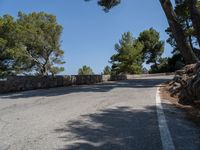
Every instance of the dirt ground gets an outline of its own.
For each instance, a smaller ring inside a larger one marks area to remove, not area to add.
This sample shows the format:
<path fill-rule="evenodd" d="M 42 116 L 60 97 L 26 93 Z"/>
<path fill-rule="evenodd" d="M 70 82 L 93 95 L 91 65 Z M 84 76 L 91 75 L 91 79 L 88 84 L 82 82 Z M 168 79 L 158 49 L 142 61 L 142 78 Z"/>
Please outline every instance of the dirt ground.
<path fill-rule="evenodd" d="M 161 97 L 162 99 L 169 100 L 172 104 L 178 108 L 184 110 L 186 114 L 186 118 L 192 121 L 200 127 L 200 103 L 197 103 L 189 105 L 183 105 L 179 103 L 178 102 L 178 98 L 177 94 L 176 96 L 171 96 L 170 92 L 169 91 L 170 86 L 168 85 L 170 84 L 167 83 L 163 84 L 163 87 L 162 85 L 160 89 Z"/>

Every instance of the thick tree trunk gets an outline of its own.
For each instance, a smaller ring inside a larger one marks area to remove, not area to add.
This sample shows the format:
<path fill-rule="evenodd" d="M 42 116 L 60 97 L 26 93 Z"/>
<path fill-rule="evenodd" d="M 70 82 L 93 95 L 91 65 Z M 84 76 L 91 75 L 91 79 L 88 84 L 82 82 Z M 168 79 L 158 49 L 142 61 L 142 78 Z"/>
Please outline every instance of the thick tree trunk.
<path fill-rule="evenodd" d="M 200 49 L 194 48 L 193 50 L 196 56 L 200 59 Z"/>
<path fill-rule="evenodd" d="M 197 7 L 197 0 L 189 0 L 189 9 L 193 25 L 196 32 L 196 36 L 199 44 L 200 46 L 200 12 Z"/>
<path fill-rule="evenodd" d="M 48 76 L 48 59 L 42 66 L 41 70 L 41 74 L 44 76 Z"/>
<path fill-rule="evenodd" d="M 188 39 L 190 46 L 194 52 L 194 48 L 192 40 L 192 36 L 190 35 L 189 34 Z M 188 30 L 189 29 L 191 28 L 189 24 L 189 20 L 186 20 L 185 22 Z"/>
<path fill-rule="evenodd" d="M 164 11 L 168 21 L 170 27 L 175 38 L 177 45 L 180 50 L 181 54 L 182 55 L 184 59 L 187 64 L 190 64 L 198 62 L 198 58 L 195 55 L 192 49 L 189 45 L 187 41 L 187 39 L 183 30 L 180 24 L 177 19 L 176 13 L 175 13 L 172 5 L 170 0 L 160 0 L 161 5 Z"/>

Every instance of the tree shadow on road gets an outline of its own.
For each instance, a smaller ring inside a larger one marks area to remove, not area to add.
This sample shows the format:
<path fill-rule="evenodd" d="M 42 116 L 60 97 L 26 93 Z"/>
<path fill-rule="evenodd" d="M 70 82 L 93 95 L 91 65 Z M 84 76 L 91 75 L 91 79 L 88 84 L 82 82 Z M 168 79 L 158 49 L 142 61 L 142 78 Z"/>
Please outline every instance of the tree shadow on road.
<path fill-rule="evenodd" d="M 138 110 L 134 110 L 129 107 L 122 107 L 112 108 L 100 111 L 99 113 L 81 116 L 80 120 L 76 120 L 66 123 L 65 127 L 54 130 L 61 136 L 58 137 L 66 143 L 64 147 L 58 150 L 134 150 L 143 150 L 141 149 L 150 150 L 158 150 L 162 149 L 161 144 L 158 126 L 156 115 L 156 109 L 154 106 L 150 106 L 150 107 Z"/>
<path fill-rule="evenodd" d="M 99 83 L 101 84 L 89 85 L 78 86 L 68 87 L 64 87 L 48 89 L 40 89 L 36 90 L 13 93 L 1 95 L 0 99 L 10 99 L 25 98 L 42 96 L 43 97 L 57 96 L 69 94 L 74 93 L 93 92 L 108 92 L 113 89 L 118 88 L 150 88 L 158 86 L 162 83 L 163 83 L 170 80 L 171 79 L 158 79 L 154 78 L 156 79 L 138 79 L 122 81 L 115 82 Z"/>

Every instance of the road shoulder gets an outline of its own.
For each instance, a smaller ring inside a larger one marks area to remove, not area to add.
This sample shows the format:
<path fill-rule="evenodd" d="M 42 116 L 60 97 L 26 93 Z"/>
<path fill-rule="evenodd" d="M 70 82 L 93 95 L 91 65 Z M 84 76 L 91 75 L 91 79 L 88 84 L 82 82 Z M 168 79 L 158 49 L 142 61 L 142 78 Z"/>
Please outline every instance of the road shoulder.
<path fill-rule="evenodd" d="M 172 139 L 176 149 L 189 150 L 199 150 L 200 148 L 200 129 L 198 125 L 195 121 L 191 119 L 191 115 L 189 113 L 190 110 L 195 110 L 190 106 L 182 106 L 179 104 L 178 103 L 176 98 L 172 98 L 166 90 L 166 84 L 165 86 L 163 85 L 160 89 L 161 94 L 161 99 L 163 108 L 167 122 L 168 127 L 171 134 Z"/>

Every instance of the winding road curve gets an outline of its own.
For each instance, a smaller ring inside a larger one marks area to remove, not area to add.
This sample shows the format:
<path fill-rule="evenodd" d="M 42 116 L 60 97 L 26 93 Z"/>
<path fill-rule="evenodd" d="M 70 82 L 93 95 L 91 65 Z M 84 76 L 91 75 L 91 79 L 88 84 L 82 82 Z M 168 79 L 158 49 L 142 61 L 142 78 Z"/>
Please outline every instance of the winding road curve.
<path fill-rule="evenodd" d="M 156 93 L 159 85 L 172 78 L 169 76 L 155 77 L 141 78 L 133 80 L 117 82 L 111 82 L 88 86 L 67 87 L 43 90 L 29 91 L 4 95 L 0 95 L 0 150 L 49 150 L 53 149 L 62 150 L 147 150 L 157 150 L 166 149 L 189 150 L 200 150 L 200 129 L 190 122 L 185 119 L 184 113 L 172 106 L 168 101 L 162 100 L 162 105 L 158 104 Z"/>

